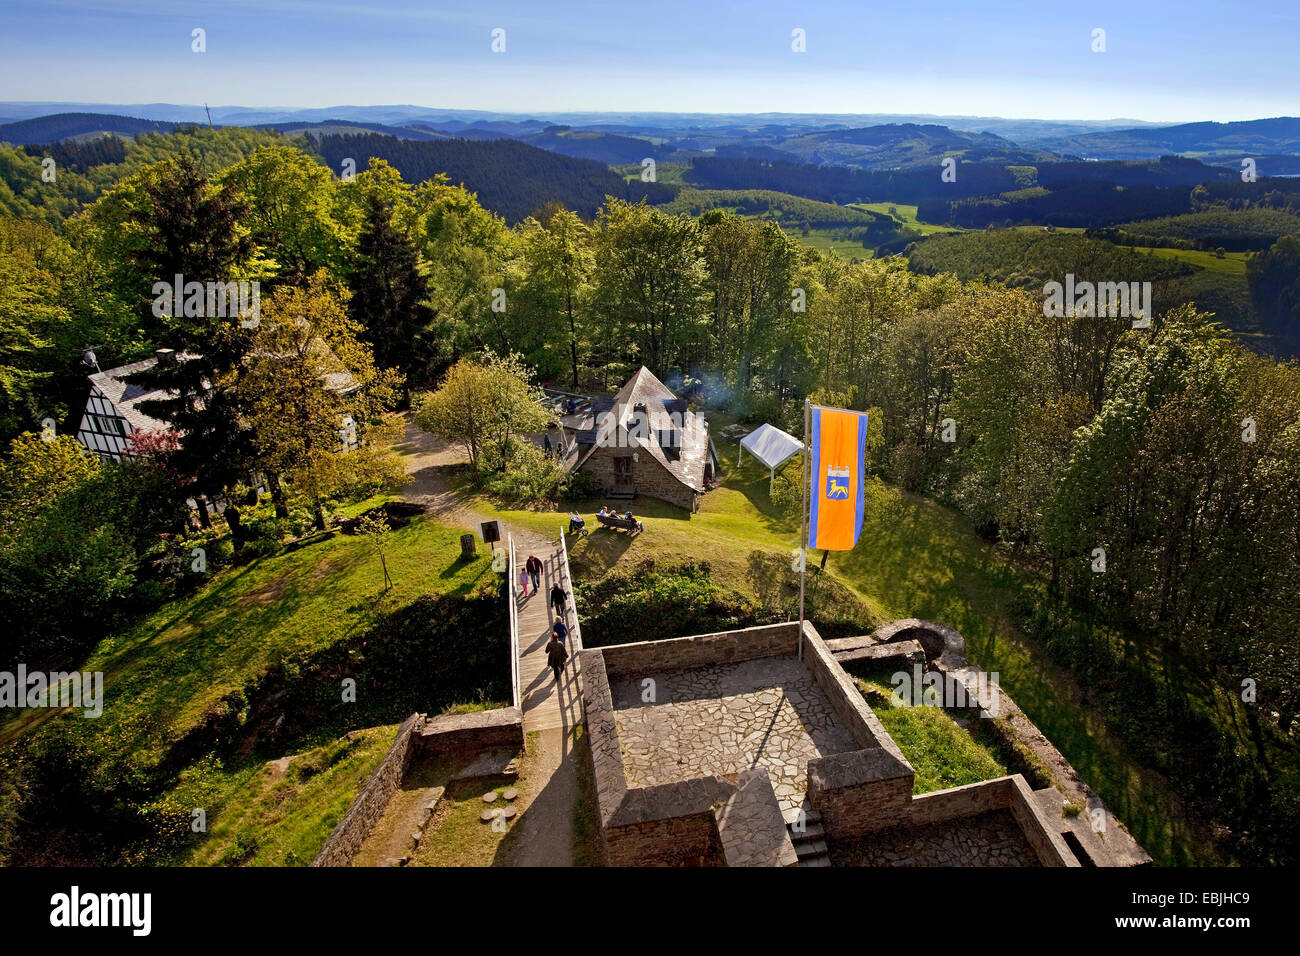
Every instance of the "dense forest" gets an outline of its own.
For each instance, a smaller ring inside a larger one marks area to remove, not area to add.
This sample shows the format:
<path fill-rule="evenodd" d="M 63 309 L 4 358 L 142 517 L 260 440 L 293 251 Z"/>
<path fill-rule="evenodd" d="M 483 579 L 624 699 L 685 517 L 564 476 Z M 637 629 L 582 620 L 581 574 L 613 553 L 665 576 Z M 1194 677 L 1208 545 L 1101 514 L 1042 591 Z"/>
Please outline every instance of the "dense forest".
<path fill-rule="evenodd" d="M 1130 245 L 1234 251 L 1259 251 L 1267 249 L 1283 235 L 1300 235 L 1300 215 L 1279 209 L 1262 206 L 1248 209 L 1211 208 L 1192 213 L 1123 223 L 1097 234 L 1111 241 Z"/>
<path fill-rule="evenodd" d="M 455 184 L 467 184 L 477 192 L 480 203 L 513 224 L 521 221 L 549 202 L 558 202 L 590 219 L 608 194 L 635 201 L 645 198 L 654 203 L 670 199 L 672 192 L 654 182 L 626 182 L 599 162 L 569 157 L 511 140 L 479 140 L 457 139 L 429 142 L 405 140 L 379 134 L 321 137 L 317 150 L 332 170 L 340 170 L 344 161 L 351 158 L 357 171 L 365 169 L 370 158 L 380 158 L 398 170 L 409 182 L 421 182 L 442 174 Z"/>

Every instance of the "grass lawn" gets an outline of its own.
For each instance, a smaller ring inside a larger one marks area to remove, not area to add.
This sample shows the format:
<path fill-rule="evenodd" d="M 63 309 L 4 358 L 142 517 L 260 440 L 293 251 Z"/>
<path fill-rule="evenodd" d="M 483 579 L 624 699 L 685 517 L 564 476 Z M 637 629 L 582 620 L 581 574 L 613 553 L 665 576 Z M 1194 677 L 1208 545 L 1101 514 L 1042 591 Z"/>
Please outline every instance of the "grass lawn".
<path fill-rule="evenodd" d="M 787 226 L 785 230 L 790 238 L 807 246 L 823 252 L 834 252 L 850 260 L 862 260 L 872 258 L 874 254 L 872 249 L 864 247 L 860 242 L 837 238 L 833 235 L 841 229 L 836 228 L 812 228 L 806 234 L 800 229 Z"/>
<path fill-rule="evenodd" d="M 502 846 L 519 818 L 509 821 L 500 819 L 484 824 L 479 815 L 490 806 L 482 801 L 482 796 L 491 789 L 499 795 L 492 808 L 504 808 L 511 805 L 500 796 L 515 784 L 503 783 L 494 786 L 461 782 L 448 785 L 434 818 L 426 827 L 426 837 L 414 853 L 408 866 L 433 866 L 437 867 L 490 866 L 503 863 Z"/>
<path fill-rule="evenodd" d="M 871 679 L 857 678 L 857 682 L 868 703 L 915 771 L 914 795 L 1007 776 L 1010 771 L 958 724 L 940 707 L 893 705 L 890 699 L 893 687 L 888 681 L 888 675 L 871 675 Z"/>
<path fill-rule="evenodd" d="M 208 818 L 208 833 L 195 835 L 196 844 L 183 861 L 187 865 L 255 865 L 284 866 L 309 864 L 351 804 L 364 781 L 391 748 L 398 725 L 371 727 L 296 755 L 257 767 L 249 767 L 227 774 L 220 789 L 232 794 L 216 816 Z"/>
<path fill-rule="evenodd" d="M 1039 576 L 1016 565 L 1007 551 L 986 545 L 963 518 L 930 500 L 902 494 L 894 506 L 867 516 L 859 544 L 852 552 L 831 554 L 827 571 L 863 601 L 875 621 L 917 616 L 946 624 L 963 633 L 971 659 L 998 677 L 1001 685 L 1109 805 L 1158 863 L 1216 863 L 1205 823 L 1189 814 L 1164 777 L 1138 763 L 1063 669 L 1048 659 L 1042 649 L 1020 634 L 1008 612 L 1014 601 L 1044 587 Z M 648 557 L 670 563 L 689 558 L 710 561 L 718 582 L 756 597 L 748 557 L 754 550 L 787 556 L 798 546 L 799 520 L 779 514 L 768 499 L 768 472 L 750 460 L 736 470 L 736 442 L 720 438 L 716 444 L 723 465 L 724 485 L 705 496 L 696 515 L 642 497 L 631 508 L 645 523 L 645 533 L 634 538 L 603 528 L 568 544 L 576 577 L 599 576 L 622 561 L 633 564 Z M 555 538 L 566 520 L 567 509 L 543 512 L 501 508 L 479 497 L 473 507 Z M 600 499 L 576 507 L 587 514 L 599 509 Z"/>
<path fill-rule="evenodd" d="M 162 607 L 123 632 L 103 640 L 81 669 L 105 672 L 103 716 L 92 721 L 58 711 L 26 711 L 0 729 L 0 745 L 17 753 L 24 735 L 45 725 L 91 756 L 97 773 L 110 781 L 135 778 L 166 760 L 169 749 L 206 718 L 227 708 L 226 697 L 281 662 L 290 670 L 309 655 L 369 630 L 377 621 L 426 594 L 466 595 L 499 586 L 487 556 L 460 562 L 459 532 L 425 517 L 391 534 L 387 562 L 396 587 L 384 594 L 380 567 L 365 538 L 333 534 L 243 566 L 221 570 L 199 591 Z M 265 760 L 249 753 L 223 759 L 212 751 L 178 769 L 176 782 L 140 809 L 183 818 L 196 806 L 206 811 L 213 835 L 194 850 L 194 862 L 217 862 L 249 856 L 249 862 L 299 862 L 310 845 L 319 846 L 365 773 L 391 741 L 391 728 L 382 744 L 367 737 L 346 747 L 331 740 L 338 730 L 322 726 L 317 739 L 303 742 L 322 746 L 293 761 L 283 780 L 271 781 Z M 156 863 L 172 850 L 140 845 L 132 851 L 135 863 Z M 310 767 L 325 758 L 330 772 L 314 783 L 292 767 Z M 292 809 L 278 817 L 281 800 Z"/>
<path fill-rule="evenodd" d="M 164 606 L 121 633 L 102 640 L 81 670 L 105 672 L 104 714 L 93 723 L 99 756 L 128 752 L 141 764 L 152 762 L 226 696 L 275 663 L 301 658 L 372 627 L 379 619 L 426 593 L 467 594 L 498 581 L 486 556 L 466 563 L 459 562 L 459 532 L 419 517 L 406 528 L 393 532 L 387 562 L 396 587 L 383 594 L 382 573 L 364 538 L 336 534 L 243 566 L 217 572 L 210 583 L 195 593 Z M 31 728 L 58 715 L 59 711 L 27 711 L 0 729 L 1 747 Z"/>

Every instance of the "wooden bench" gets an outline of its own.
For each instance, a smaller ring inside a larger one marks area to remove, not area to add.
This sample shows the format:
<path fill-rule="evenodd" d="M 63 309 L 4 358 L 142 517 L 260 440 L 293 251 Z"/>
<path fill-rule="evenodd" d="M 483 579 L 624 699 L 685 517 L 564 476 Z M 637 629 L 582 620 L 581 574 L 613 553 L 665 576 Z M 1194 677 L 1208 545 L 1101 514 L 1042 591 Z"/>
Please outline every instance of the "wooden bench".
<path fill-rule="evenodd" d="M 630 521 L 623 517 L 619 516 L 603 515 L 597 514 L 597 518 L 600 523 L 605 526 L 613 529 L 634 532 L 641 532 L 643 528 L 642 522 L 634 519 Z"/>

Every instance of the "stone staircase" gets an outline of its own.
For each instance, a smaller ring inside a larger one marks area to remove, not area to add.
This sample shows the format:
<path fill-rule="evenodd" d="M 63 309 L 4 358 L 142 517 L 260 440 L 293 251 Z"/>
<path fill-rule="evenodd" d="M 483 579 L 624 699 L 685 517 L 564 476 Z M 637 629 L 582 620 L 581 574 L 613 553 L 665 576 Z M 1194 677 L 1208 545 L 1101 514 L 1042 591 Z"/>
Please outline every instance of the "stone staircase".
<path fill-rule="evenodd" d="M 822 824 L 820 812 L 808 807 L 805 811 L 805 825 L 802 832 L 797 832 L 794 822 L 786 825 L 796 852 L 799 866 L 820 867 L 830 866 L 824 828 Z"/>

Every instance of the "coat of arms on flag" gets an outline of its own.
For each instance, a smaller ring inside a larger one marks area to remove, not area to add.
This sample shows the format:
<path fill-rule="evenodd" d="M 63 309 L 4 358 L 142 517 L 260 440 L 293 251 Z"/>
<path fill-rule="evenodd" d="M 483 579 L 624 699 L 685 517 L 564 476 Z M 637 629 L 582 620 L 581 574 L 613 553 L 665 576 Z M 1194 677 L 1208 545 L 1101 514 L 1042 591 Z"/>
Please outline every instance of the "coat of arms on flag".
<path fill-rule="evenodd" d="M 831 499 L 848 499 L 850 490 L 849 477 L 850 473 L 848 467 L 828 467 L 826 478 L 826 498 Z"/>

